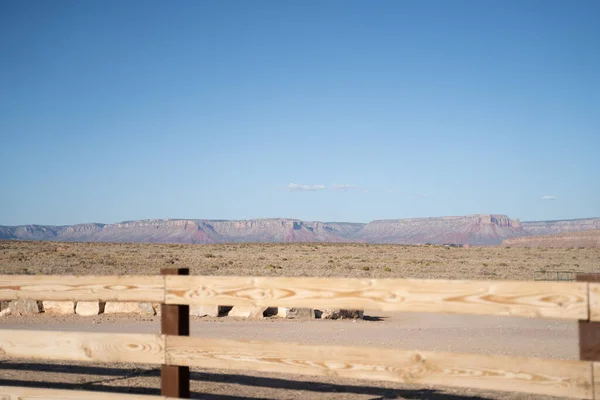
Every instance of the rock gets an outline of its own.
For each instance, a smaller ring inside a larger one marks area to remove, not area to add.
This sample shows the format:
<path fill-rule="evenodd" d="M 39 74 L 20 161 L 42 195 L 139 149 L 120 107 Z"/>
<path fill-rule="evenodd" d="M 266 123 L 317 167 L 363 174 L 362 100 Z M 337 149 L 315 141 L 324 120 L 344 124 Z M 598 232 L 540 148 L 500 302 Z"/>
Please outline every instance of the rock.
<path fill-rule="evenodd" d="M 156 315 L 156 311 L 152 303 L 139 303 L 138 306 L 139 312 L 143 314 L 155 316 L 153 315 Z"/>
<path fill-rule="evenodd" d="M 16 315 L 25 315 L 38 314 L 43 310 L 42 306 L 42 302 L 40 302 L 33 300 L 15 300 L 10 302 L 9 307 L 11 311 L 11 314 Z"/>
<path fill-rule="evenodd" d="M 193 304 L 195 305 L 190 305 L 190 316 L 201 317 L 218 317 L 224 313 L 224 307 L 220 306 L 204 305 Z"/>
<path fill-rule="evenodd" d="M 277 316 L 278 312 L 278 308 L 276 307 L 270 307 L 266 309 L 263 314 L 264 317 L 270 317 Z"/>
<path fill-rule="evenodd" d="M 4 301 L 0 301 L 0 311 L 4 310 L 9 308 L 10 301 L 2 300 Z"/>
<path fill-rule="evenodd" d="M 235 306 L 229 311 L 228 316 L 233 317 L 237 317 L 250 318 L 254 319 L 263 318 L 263 314 L 267 309 L 267 307 L 259 307 L 239 306 Z"/>
<path fill-rule="evenodd" d="M 497 245 L 504 239 L 518 237 L 600 229 L 600 218 L 531 222 L 521 222 L 503 215 L 484 214 L 455 217 L 421 218 L 372 221 L 368 223 L 328 223 L 304 221 L 280 218 L 227 221 L 174 220 L 142 220 L 110 224 L 78 224 L 59 228 L 48 226 L 3 227 L 3 237 L 9 239 L 21 239 L 52 240 L 58 238 L 71 241 L 113 242 L 123 240 L 143 242 L 214 243 L 223 242 L 262 241 L 266 242 L 279 241 L 284 237 L 289 241 L 312 242 L 322 241 L 329 242 L 349 241 L 356 242 L 422 244 L 426 243 L 447 244 Z M 70 245 L 61 245 L 56 251 L 66 253 L 74 251 Z M 300 187 L 292 183 L 291 189 Z"/>
<path fill-rule="evenodd" d="M 364 317 L 364 310 L 341 310 L 341 318 L 344 319 L 363 319 Z"/>
<path fill-rule="evenodd" d="M 105 308 L 105 302 L 89 302 L 78 302 L 76 306 L 76 314 L 83 316 L 93 316 L 98 315 L 103 313 Z"/>
<path fill-rule="evenodd" d="M 331 309 L 326 309 L 319 312 L 321 313 L 320 318 L 323 319 L 362 319 L 365 311 L 359 310 L 353 310 Z"/>
<path fill-rule="evenodd" d="M 600 229 L 578 232 L 564 232 L 556 234 L 524 237 L 516 238 L 502 241 L 502 247 L 525 247 L 560 248 L 600 248 Z"/>
<path fill-rule="evenodd" d="M 151 303 L 122 302 L 106 302 L 104 310 L 104 314 L 120 314 L 124 313 L 129 314 L 142 314 L 155 315 L 156 311 Z"/>
<path fill-rule="evenodd" d="M 132 302 L 106 302 L 104 310 L 104 314 L 109 314 L 132 313 L 140 313 L 139 306 L 138 308 L 138 303 Z"/>
<path fill-rule="evenodd" d="M 71 301 L 43 301 L 43 309 L 45 313 L 56 314 L 63 314 L 61 315 L 74 314 L 75 312 L 75 302 Z"/>
<path fill-rule="evenodd" d="M 287 308 L 279 307 L 277 310 L 277 316 L 282 318 L 291 319 L 300 319 L 304 320 L 313 319 L 315 315 L 314 310 L 309 308 Z"/>
<path fill-rule="evenodd" d="M 10 308 L 6 308 L 1 311 L 0 312 L 0 317 L 7 316 L 5 315 L 10 315 L 11 313 L 11 312 Z"/>

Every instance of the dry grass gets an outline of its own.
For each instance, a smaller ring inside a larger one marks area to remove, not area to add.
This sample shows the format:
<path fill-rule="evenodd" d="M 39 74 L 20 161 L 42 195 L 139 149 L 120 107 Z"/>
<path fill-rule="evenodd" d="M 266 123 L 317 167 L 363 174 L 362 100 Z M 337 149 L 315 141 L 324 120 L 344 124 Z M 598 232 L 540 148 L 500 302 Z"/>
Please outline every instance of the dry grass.
<path fill-rule="evenodd" d="M 303 243 L 299 244 L 230 244 L 208 245 L 165 244 L 62 243 L 53 242 L 0 241 L 0 266 L 2 274 L 157 274 L 162 267 L 188 267 L 193 275 L 312 276 L 320 276 L 458 279 L 534 280 L 534 271 L 557 271 L 600 272 L 600 249 L 575 248 L 567 249 L 535 248 L 455 248 L 440 246 L 418 246 L 396 245 Z"/>

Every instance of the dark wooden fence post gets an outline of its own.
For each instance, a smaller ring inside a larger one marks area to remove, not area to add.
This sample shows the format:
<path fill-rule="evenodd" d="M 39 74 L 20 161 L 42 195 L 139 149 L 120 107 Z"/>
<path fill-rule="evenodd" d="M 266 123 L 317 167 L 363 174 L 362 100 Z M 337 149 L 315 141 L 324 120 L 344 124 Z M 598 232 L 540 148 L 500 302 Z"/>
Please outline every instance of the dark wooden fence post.
<path fill-rule="evenodd" d="M 600 322 L 584 321 L 580 320 L 578 323 L 579 337 L 580 359 L 587 361 L 600 361 Z M 576 276 L 576 280 L 582 282 L 600 282 L 600 274 L 594 274 L 590 273 L 588 274 L 578 273 Z"/>
<path fill-rule="evenodd" d="M 161 372 L 161 396 L 180 398 L 190 398 L 190 381 L 189 367 L 165 365 L 162 365 Z M 189 336 L 189 305 L 173 305 L 161 304 L 161 334 L 168 335 Z M 166 268 L 161 270 L 161 275 L 189 275 L 189 269 L 185 268 Z"/>

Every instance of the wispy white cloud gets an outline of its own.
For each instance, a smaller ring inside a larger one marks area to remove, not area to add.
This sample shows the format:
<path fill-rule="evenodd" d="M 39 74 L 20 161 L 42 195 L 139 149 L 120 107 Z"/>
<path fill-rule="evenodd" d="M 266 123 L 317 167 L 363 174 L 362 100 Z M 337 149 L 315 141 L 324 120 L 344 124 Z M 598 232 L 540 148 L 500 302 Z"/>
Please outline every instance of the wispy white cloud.
<path fill-rule="evenodd" d="M 356 185 L 348 184 L 333 184 L 332 187 L 335 190 L 345 190 L 354 189 L 358 187 Z"/>
<path fill-rule="evenodd" d="M 291 191 L 315 191 L 327 189 L 325 185 L 310 185 L 302 184 L 290 183 L 287 185 L 287 189 Z"/>
<path fill-rule="evenodd" d="M 556 197 L 554 196 L 548 195 L 546 195 L 542 197 L 542 200 L 556 200 Z"/>

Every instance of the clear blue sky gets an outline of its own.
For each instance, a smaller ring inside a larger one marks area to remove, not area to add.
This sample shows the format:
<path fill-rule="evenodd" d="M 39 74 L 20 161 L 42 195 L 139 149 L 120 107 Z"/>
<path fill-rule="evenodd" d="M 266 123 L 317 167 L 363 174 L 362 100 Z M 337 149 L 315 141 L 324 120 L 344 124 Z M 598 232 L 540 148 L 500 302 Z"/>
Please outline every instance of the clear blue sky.
<path fill-rule="evenodd" d="M 64 224 L 152 218 L 225 218 L 291 217 L 310 220 L 348 221 L 500 212 L 525 221 L 600 216 L 600 1 L 304 1 L 4 1 L 0 4 L 0 224 Z"/>

